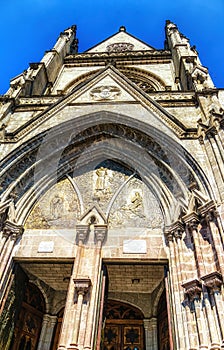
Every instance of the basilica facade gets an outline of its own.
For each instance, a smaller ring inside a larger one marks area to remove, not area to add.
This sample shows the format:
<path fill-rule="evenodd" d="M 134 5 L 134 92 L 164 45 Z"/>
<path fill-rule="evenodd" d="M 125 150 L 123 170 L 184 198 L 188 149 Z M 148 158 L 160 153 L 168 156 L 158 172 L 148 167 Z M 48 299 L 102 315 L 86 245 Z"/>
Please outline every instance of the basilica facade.
<path fill-rule="evenodd" d="M 51 50 L 46 52 L 40 62 L 30 64 L 28 69 L 10 81 L 9 91 L 0 97 L 0 147 L 1 151 L 0 216 L 1 241 L 0 246 L 0 295 L 1 305 L 0 328 L 0 349 L 5 350 L 170 350 L 217 350 L 224 347 L 224 315 L 223 292 L 224 258 L 223 250 L 224 236 L 224 90 L 215 87 L 207 69 L 201 62 L 196 49 L 171 21 L 167 21 L 165 28 L 165 44 L 163 49 L 157 49 L 128 33 L 123 26 L 113 35 L 83 53 L 79 53 L 75 25 L 62 32 Z"/>

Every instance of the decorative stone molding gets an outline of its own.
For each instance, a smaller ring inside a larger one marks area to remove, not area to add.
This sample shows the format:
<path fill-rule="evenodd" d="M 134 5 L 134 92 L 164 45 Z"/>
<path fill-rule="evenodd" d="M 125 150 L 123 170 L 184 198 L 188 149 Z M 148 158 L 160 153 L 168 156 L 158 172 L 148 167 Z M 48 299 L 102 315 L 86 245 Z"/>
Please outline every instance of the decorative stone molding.
<path fill-rule="evenodd" d="M 76 292 L 78 295 L 81 294 L 83 295 L 87 293 L 91 285 L 91 280 L 88 278 L 75 278 L 77 279 L 73 279 L 75 287 Z"/>
<path fill-rule="evenodd" d="M 113 100 L 117 98 L 121 93 L 121 91 L 118 87 L 114 86 L 100 86 L 96 88 L 95 88 L 90 91 L 90 95 L 92 99 L 96 101 L 105 100 Z"/>
<path fill-rule="evenodd" d="M 191 212 L 191 213 L 184 216 L 182 218 L 184 222 L 188 227 L 191 230 L 196 230 L 198 229 L 198 225 L 200 221 L 199 220 L 198 214 L 195 212 Z"/>
<path fill-rule="evenodd" d="M 85 242 L 88 236 L 90 229 L 89 225 L 76 225 L 76 240 L 77 242 L 81 241 L 83 243 Z"/>
<path fill-rule="evenodd" d="M 218 272 L 216 271 L 201 277 L 201 279 L 204 283 L 206 287 L 210 290 L 211 294 L 212 294 L 215 292 L 220 292 L 222 284 L 223 284 L 223 278 L 221 274 Z"/>
<path fill-rule="evenodd" d="M 6 236 L 11 236 L 11 238 L 16 240 L 18 237 L 22 235 L 24 229 L 23 226 L 15 224 L 15 223 L 8 220 L 6 220 L 3 227 L 3 235 Z"/>
<path fill-rule="evenodd" d="M 172 232 L 168 229 L 169 230 L 165 231 L 165 235 L 167 243 L 169 244 L 169 242 L 173 242 L 174 239 L 173 232 Z"/>
<path fill-rule="evenodd" d="M 206 218 L 208 221 L 212 221 L 216 220 L 217 216 L 219 215 L 217 210 L 215 202 L 212 200 L 202 206 L 197 209 L 202 217 L 202 218 Z"/>
<path fill-rule="evenodd" d="M 107 225 L 94 225 L 94 228 L 95 238 L 98 243 L 99 240 L 102 244 L 103 243 L 106 237 L 107 231 Z"/>
<path fill-rule="evenodd" d="M 110 45 L 107 46 L 107 51 L 110 52 L 119 52 L 132 51 L 134 49 L 134 45 L 130 43 L 122 42 L 118 43 L 114 43 Z"/>
<path fill-rule="evenodd" d="M 179 220 L 177 221 L 172 225 L 170 226 L 170 230 L 175 238 L 181 238 L 184 231 L 184 227 L 182 222 Z"/>
<path fill-rule="evenodd" d="M 192 280 L 182 284 L 182 286 L 185 290 L 185 292 L 191 301 L 195 300 L 196 299 L 200 299 L 202 290 L 202 288 L 201 284 L 198 279 L 193 279 L 195 280 Z"/>

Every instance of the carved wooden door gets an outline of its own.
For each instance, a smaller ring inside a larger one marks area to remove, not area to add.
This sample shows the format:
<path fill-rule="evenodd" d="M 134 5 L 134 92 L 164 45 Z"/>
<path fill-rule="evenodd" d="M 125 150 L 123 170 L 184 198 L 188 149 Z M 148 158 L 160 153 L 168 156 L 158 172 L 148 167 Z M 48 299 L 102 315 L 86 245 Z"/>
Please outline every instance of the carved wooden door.
<path fill-rule="evenodd" d="M 144 335 L 143 320 L 143 316 L 139 310 L 127 304 L 121 303 L 114 301 L 109 301 L 106 310 L 106 322 L 103 334 L 103 350 L 144 350 Z"/>
<path fill-rule="evenodd" d="M 19 315 L 16 325 L 14 333 L 14 339 L 13 343 L 11 347 L 12 350 L 37 350 L 38 341 L 41 329 L 42 323 L 43 314 L 45 309 L 45 305 L 44 300 L 42 295 L 36 286 L 29 284 L 26 289 L 25 297 Z"/>

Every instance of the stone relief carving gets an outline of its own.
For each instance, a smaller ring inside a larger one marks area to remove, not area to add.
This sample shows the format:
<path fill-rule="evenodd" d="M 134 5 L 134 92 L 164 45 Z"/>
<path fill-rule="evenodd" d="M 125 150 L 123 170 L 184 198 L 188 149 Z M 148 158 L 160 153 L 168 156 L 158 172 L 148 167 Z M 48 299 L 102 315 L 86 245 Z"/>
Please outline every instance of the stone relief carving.
<path fill-rule="evenodd" d="M 91 207 L 97 204 L 104 214 L 108 215 L 110 228 L 123 227 L 145 227 L 153 229 L 161 227 L 163 221 L 161 212 L 155 198 L 147 187 L 133 171 L 111 160 L 107 160 L 102 162 L 94 169 L 74 175 L 74 179 L 83 201 L 84 210 L 88 210 Z M 80 203 L 76 193 L 68 179 L 65 179 L 56 184 L 43 195 L 31 212 L 25 224 L 25 228 L 34 229 L 55 229 L 74 228 L 81 218 Z"/>
<path fill-rule="evenodd" d="M 147 227 L 152 229 L 156 228 L 161 227 L 163 221 L 161 212 L 159 208 L 158 204 L 155 198 L 144 183 L 139 179 L 137 177 L 133 177 L 125 186 L 119 194 L 116 199 L 111 209 L 109 220 L 109 224 L 111 228 L 122 227 Z"/>
<path fill-rule="evenodd" d="M 96 88 L 95 88 L 90 91 L 90 95 L 92 99 L 96 101 L 105 100 L 113 100 L 117 98 L 121 93 L 121 91 L 118 87 L 114 86 L 100 86 Z"/>
<path fill-rule="evenodd" d="M 31 212 L 26 222 L 25 227 L 28 228 L 37 229 L 72 228 L 76 225 L 77 219 L 80 215 L 80 211 L 78 198 L 68 179 L 65 179 L 55 185 L 44 194 L 39 201 L 35 206 Z"/>
<path fill-rule="evenodd" d="M 114 43 L 110 45 L 107 46 L 107 51 L 110 52 L 119 52 L 132 51 L 134 49 L 134 45 L 130 43 L 122 42 L 124 43 Z"/>
<path fill-rule="evenodd" d="M 98 204 L 103 211 L 106 212 L 107 207 L 113 196 L 119 188 L 124 182 L 132 173 L 130 170 L 126 169 L 122 166 L 112 161 L 106 160 L 97 165 L 94 170 L 91 170 L 75 177 L 75 180 L 79 188 L 83 198 L 84 205 L 86 210 L 96 204 Z"/>

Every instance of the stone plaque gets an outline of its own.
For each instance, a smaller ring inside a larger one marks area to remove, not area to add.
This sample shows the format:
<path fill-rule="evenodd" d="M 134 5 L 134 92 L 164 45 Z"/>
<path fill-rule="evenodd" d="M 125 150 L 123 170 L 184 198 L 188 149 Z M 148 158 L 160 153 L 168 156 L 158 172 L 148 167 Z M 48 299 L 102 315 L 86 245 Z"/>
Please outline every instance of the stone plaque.
<path fill-rule="evenodd" d="M 52 253 L 54 248 L 54 242 L 52 241 L 43 241 L 39 243 L 38 252 L 41 253 Z"/>
<path fill-rule="evenodd" d="M 134 254 L 145 254 L 147 253 L 147 249 L 146 240 L 124 240 L 123 245 L 123 253 Z"/>

